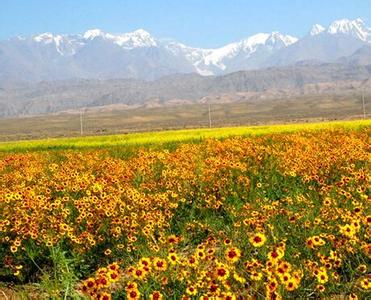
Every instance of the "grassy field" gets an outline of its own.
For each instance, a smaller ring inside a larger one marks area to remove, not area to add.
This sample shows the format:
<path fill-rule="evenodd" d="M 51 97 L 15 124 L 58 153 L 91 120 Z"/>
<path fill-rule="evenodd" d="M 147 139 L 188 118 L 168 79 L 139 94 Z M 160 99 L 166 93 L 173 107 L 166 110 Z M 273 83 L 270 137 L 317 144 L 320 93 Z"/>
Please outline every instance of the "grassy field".
<path fill-rule="evenodd" d="M 235 136 L 254 136 L 277 133 L 286 133 L 305 130 L 314 130 L 344 128 L 349 129 L 356 129 L 371 126 L 371 118 L 365 120 L 339 121 L 312 123 L 254 126 L 231 127 L 196 129 L 178 130 L 172 130 L 155 132 L 123 134 L 119 135 L 93 136 L 66 138 L 54 138 L 38 140 L 4 142 L 0 143 L 0 152 L 24 151 L 47 150 L 80 149 L 91 148 L 123 147 L 158 146 L 177 144 L 187 142 L 199 142 L 207 138 L 225 138 Z"/>
<path fill-rule="evenodd" d="M 369 209 L 369 161 L 370 153 L 369 140 L 371 120 L 342 122 L 186 130 L 119 135 L 0 143 L 0 295 L 22 298 L 47 299 L 298 299 L 320 298 L 367 299 L 370 290 L 371 220 Z"/>
<path fill-rule="evenodd" d="M 262 99 L 238 101 L 229 103 L 212 103 L 211 110 L 213 127 L 244 126 L 274 124 L 315 122 L 327 120 L 339 120 L 360 118 L 363 112 L 360 94 L 346 94 L 344 95 L 320 95 L 291 97 L 287 95 L 270 99 Z M 94 136 L 98 135 L 119 134 L 136 132 L 155 131 L 174 129 L 186 129 L 208 127 L 208 104 L 195 104 L 140 108 L 124 110 L 118 107 L 114 107 L 109 110 L 89 110 L 84 113 L 83 122 L 84 134 Z M 17 140 L 80 136 L 80 113 L 62 113 L 53 115 L 0 119 L 0 141 L 13 141 Z"/>

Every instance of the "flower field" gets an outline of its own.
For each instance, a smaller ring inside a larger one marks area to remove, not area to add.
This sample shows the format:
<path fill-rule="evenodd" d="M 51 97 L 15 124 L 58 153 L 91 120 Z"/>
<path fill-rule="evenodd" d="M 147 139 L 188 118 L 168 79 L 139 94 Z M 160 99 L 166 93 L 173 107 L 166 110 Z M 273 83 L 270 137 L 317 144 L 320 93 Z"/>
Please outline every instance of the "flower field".
<path fill-rule="evenodd" d="M 258 136 L 232 136 L 221 139 L 211 136 L 201 140 L 154 147 L 138 146 L 127 153 L 124 146 L 93 148 L 22 151 L 7 150 L 0 153 L 0 281 L 15 288 L 28 285 L 34 286 L 39 299 L 222 299 L 290 299 L 342 297 L 346 299 L 364 299 L 368 297 L 371 284 L 370 260 L 371 256 L 371 215 L 369 203 L 370 126 L 357 127 L 267 132 Z"/>

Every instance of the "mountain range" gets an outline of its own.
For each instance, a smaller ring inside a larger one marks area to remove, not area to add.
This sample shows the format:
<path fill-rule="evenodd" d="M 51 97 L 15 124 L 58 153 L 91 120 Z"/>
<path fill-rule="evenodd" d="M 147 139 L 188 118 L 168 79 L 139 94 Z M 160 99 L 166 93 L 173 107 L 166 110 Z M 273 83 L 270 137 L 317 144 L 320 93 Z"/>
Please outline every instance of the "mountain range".
<path fill-rule="evenodd" d="M 318 24 L 314 25 L 304 37 L 298 38 L 277 32 L 267 33 L 259 33 L 237 42 L 231 43 L 219 48 L 209 49 L 191 47 L 178 42 L 156 38 L 143 29 L 123 34 L 111 34 L 98 29 L 89 30 L 82 34 L 68 34 L 64 35 L 45 33 L 27 37 L 16 37 L 0 41 L 0 87 L 15 82 L 33 82 L 74 79 L 125 79 L 154 80 L 169 75 L 183 73 L 197 73 L 201 75 L 222 75 L 238 71 L 297 65 L 316 65 L 324 63 L 362 63 L 369 62 L 369 47 L 371 43 L 371 30 L 362 19 L 341 19 L 333 22 L 326 28 Z"/>
<path fill-rule="evenodd" d="M 269 33 L 259 33 L 237 42 L 213 49 L 194 48 L 174 41 L 155 38 L 143 29 L 123 34 L 110 34 L 97 29 L 89 30 L 82 34 L 58 35 L 47 33 L 26 37 L 16 37 L 0 42 L 0 117 L 25 116 L 70 111 L 83 108 L 103 109 L 111 107 L 128 109 L 132 108 L 210 102 L 257 101 L 269 98 L 273 100 L 293 97 L 335 95 L 355 97 L 362 90 L 369 93 L 371 89 L 371 29 L 360 19 L 353 20 L 344 19 L 333 22 L 326 28 L 318 24 L 314 25 L 303 38 L 298 38 L 277 32 Z"/>

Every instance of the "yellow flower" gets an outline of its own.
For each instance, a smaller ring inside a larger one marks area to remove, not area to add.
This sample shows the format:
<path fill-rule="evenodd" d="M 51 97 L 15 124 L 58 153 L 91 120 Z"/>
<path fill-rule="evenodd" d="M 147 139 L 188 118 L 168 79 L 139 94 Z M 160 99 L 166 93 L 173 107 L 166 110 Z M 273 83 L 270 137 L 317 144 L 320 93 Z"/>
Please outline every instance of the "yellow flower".
<path fill-rule="evenodd" d="M 313 236 L 313 237 L 308 238 L 306 241 L 307 248 L 308 247 L 312 249 L 318 246 L 322 246 L 325 245 L 326 242 L 321 237 L 317 236 Z"/>
<path fill-rule="evenodd" d="M 252 235 L 249 239 L 250 243 L 255 247 L 260 247 L 264 245 L 267 239 L 265 235 L 261 233 L 259 233 Z"/>
<path fill-rule="evenodd" d="M 126 292 L 128 292 L 132 290 L 136 290 L 137 288 L 137 283 L 135 282 L 128 282 L 125 288 Z"/>
<path fill-rule="evenodd" d="M 325 239 L 324 241 L 321 237 L 317 236 L 314 236 L 313 238 L 313 242 L 315 246 L 322 246 L 326 244 Z"/>
<path fill-rule="evenodd" d="M 343 226 L 339 226 L 340 228 L 340 233 L 347 237 L 353 237 L 356 233 L 356 231 L 353 225 L 351 225 L 347 224 Z"/>
<path fill-rule="evenodd" d="M 120 268 L 117 262 L 114 262 L 107 266 L 107 270 L 112 271 L 118 271 Z"/>
<path fill-rule="evenodd" d="M 272 277 L 274 278 L 268 278 L 268 280 L 266 286 L 267 292 L 271 293 L 275 291 L 276 291 L 277 287 L 278 287 L 278 283 L 276 279 L 276 278 Z"/>
<path fill-rule="evenodd" d="M 254 272 L 250 274 L 250 278 L 255 281 L 260 281 L 262 279 L 263 275 L 261 272 Z"/>
<path fill-rule="evenodd" d="M 225 293 L 223 298 L 221 299 L 232 300 L 236 300 L 237 298 L 235 295 L 230 292 L 226 292 L 228 293 Z"/>
<path fill-rule="evenodd" d="M 157 258 L 158 257 L 154 258 L 153 265 L 154 269 L 158 271 L 165 271 L 167 268 L 167 263 L 165 259 Z"/>
<path fill-rule="evenodd" d="M 206 257 L 204 249 L 197 249 L 195 256 L 196 256 L 197 260 L 201 260 Z"/>
<path fill-rule="evenodd" d="M 139 263 L 142 267 L 149 268 L 150 268 L 151 264 L 151 260 L 148 258 L 144 257 L 140 259 Z"/>
<path fill-rule="evenodd" d="M 297 281 L 296 281 L 292 278 L 290 279 L 285 283 L 285 287 L 287 291 L 292 291 L 296 289 L 297 289 L 298 286 Z"/>
<path fill-rule="evenodd" d="M 241 256 L 241 252 L 238 248 L 234 247 L 230 248 L 225 251 L 225 256 L 227 260 L 233 263 L 237 262 Z"/>
<path fill-rule="evenodd" d="M 152 300 L 161 300 L 163 299 L 163 295 L 158 291 L 153 291 L 150 295 L 149 299 Z"/>
<path fill-rule="evenodd" d="M 193 286 L 188 286 L 186 290 L 187 294 L 192 295 L 192 296 L 197 294 L 197 289 Z"/>
<path fill-rule="evenodd" d="M 326 283 L 328 280 L 328 275 L 326 271 L 324 270 L 322 271 L 321 271 L 317 274 L 316 278 L 317 276 L 317 281 L 322 284 Z"/>
<path fill-rule="evenodd" d="M 277 262 L 276 261 L 281 259 L 284 255 L 284 251 L 282 249 L 278 249 L 276 250 L 270 251 L 267 256 L 268 256 L 268 259 L 273 262 Z"/>
<path fill-rule="evenodd" d="M 138 289 L 133 289 L 127 292 L 127 299 L 130 299 L 135 300 L 140 299 L 140 293 Z"/>
<path fill-rule="evenodd" d="M 187 259 L 189 260 L 186 260 L 186 263 L 188 266 L 195 267 L 198 265 L 198 261 L 195 256 L 192 255 L 192 256 Z"/>
<path fill-rule="evenodd" d="M 278 276 L 281 282 L 281 283 L 285 284 L 291 280 L 292 278 L 292 276 L 288 273 L 284 272 L 286 273 L 278 273 Z"/>
<path fill-rule="evenodd" d="M 365 264 L 361 264 L 357 267 L 357 271 L 361 273 L 366 273 L 367 269 L 367 266 Z"/>
<path fill-rule="evenodd" d="M 143 279 L 146 275 L 147 272 L 146 272 L 144 268 L 138 268 L 133 271 L 133 276 L 137 279 Z"/>
<path fill-rule="evenodd" d="M 104 276 L 101 276 L 95 281 L 97 286 L 100 288 L 107 288 L 110 284 L 110 280 Z"/>
<path fill-rule="evenodd" d="M 169 253 L 168 258 L 168 259 L 170 263 L 170 264 L 174 265 L 178 263 L 179 259 L 176 253 Z"/>
<path fill-rule="evenodd" d="M 234 273 L 233 276 L 236 281 L 241 283 L 245 283 L 246 282 L 245 278 L 244 278 L 240 276 L 236 273 Z"/>
<path fill-rule="evenodd" d="M 99 295 L 101 297 L 98 299 L 105 300 L 111 300 L 112 298 L 111 294 L 107 293 L 108 292 L 104 292 Z"/>
<path fill-rule="evenodd" d="M 107 276 L 111 282 L 117 282 L 120 278 L 120 273 L 119 275 L 118 271 L 114 270 L 116 271 L 110 270 L 107 274 Z"/>
<path fill-rule="evenodd" d="M 216 269 L 216 273 L 217 279 L 220 279 L 218 280 L 222 281 L 226 280 L 229 276 L 229 271 L 225 265 L 221 264 L 219 264 Z"/>
<path fill-rule="evenodd" d="M 325 291 L 325 286 L 321 284 L 320 284 L 316 286 L 317 290 L 322 293 L 323 292 Z"/>
<path fill-rule="evenodd" d="M 370 282 L 368 278 L 363 278 L 360 283 L 362 288 L 366 290 L 369 290 L 371 287 Z"/>

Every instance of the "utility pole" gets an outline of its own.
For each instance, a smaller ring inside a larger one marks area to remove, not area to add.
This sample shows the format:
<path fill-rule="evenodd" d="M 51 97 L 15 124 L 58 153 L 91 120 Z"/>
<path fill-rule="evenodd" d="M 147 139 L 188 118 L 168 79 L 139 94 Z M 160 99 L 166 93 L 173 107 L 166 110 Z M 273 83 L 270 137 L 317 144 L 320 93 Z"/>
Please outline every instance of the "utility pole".
<path fill-rule="evenodd" d="M 83 110 L 80 110 L 80 134 L 82 137 L 83 133 Z"/>
<path fill-rule="evenodd" d="M 365 103 L 364 88 L 362 90 L 362 99 L 363 113 L 363 118 L 366 119 L 366 114 Z"/>
<path fill-rule="evenodd" d="M 211 118 L 211 106 L 209 101 L 208 104 L 208 111 L 209 123 L 209 127 L 210 129 L 212 125 Z"/>

